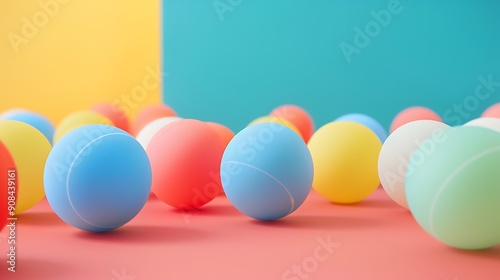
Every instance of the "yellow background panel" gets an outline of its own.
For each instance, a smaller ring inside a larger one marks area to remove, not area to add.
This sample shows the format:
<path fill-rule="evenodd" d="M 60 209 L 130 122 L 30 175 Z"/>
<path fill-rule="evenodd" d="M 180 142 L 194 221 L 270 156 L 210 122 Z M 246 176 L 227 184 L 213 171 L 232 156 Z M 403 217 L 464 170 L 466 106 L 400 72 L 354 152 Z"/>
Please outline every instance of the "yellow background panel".
<path fill-rule="evenodd" d="M 44 114 L 55 122 L 75 110 L 84 109 L 101 102 L 114 102 L 133 116 L 142 108 L 147 105 L 160 102 L 159 45 L 159 22 L 160 16 L 159 1 L 110 0 L 3 0 L 0 3 L 0 112 L 12 108 L 24 108 Z"/>

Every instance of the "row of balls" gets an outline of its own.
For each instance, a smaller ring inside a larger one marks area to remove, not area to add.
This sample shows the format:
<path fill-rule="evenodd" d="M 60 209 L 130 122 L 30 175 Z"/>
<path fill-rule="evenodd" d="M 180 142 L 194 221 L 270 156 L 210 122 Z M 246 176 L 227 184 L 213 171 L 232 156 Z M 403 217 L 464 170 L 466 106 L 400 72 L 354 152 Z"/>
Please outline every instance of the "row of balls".
<path fill-rule="evenodd" d="M 232 131 L 219 124 L 179 118 L 172 109 L 165 105 L 152 106 L 143 110 L 129 127 L 125 115 L 110 104 L 96 106 L 86 111 L 78 111 L 67 116 L 55 128 L 44 116 L 25 110 L 11 110 L 2 114 L 0 122 L 0 136 L 2 165 L 2 174 L 9 174 L 6 170 L 15 170 L 17 174 L 15 184 L 16 192 L 12 192 L 16 199 L 15 213 L 22 213 L 37 204 L 46 195 L 51 206 L 62 219 L 73 226 L 90 231 L 105 231 L 121 226 L 135 216 L 142 207 L 151 190 L 163 201 L 174 207 L 182 209 L 200 208 L 221 192 L 220 163 L 225 148 L 234 135 Z M 6 192 L 2 192 L 2 205 L 8 205 Z"/>
<path fill-rule="evenodd" d="M 50 155 L 45 168 L 45 188 L 49 202 L 55 211 L 67 222 L 79 228 L 92 231 L 106 231 L 121 226 L 135 216 L 144 204 L 150 191 L 143 186 L 153 186 L 153 192 L 163 201 L 177 208 L 198 208 L 212 200 L 220 191 L 221 184 L 228 198 L 237 209 L 251 217 L 263 220 L 274 220 L 290 214 L 302 204 L 313 185 L 316 191 L 330 200 L 339 203 L 352 203 L 360 201 L 372 193 L 379 184 L 380 162 L 379 154 L 387 135 L 380 124 L 368 116 L 359 114 L 346 115 L 322 127 L 314 133 L 312 118 L 300 107 L 288 105 L 277 108 L 268 116 L 258 119 L 234 137 L 230 130 L 220 125 L 191 120 L 184 120 L 169 113 L 155 114 L 147 121 L 143 121 L 142 129 L 135 129 L 138 142 L 124 131 L 96 121 L 94 125 L 89 125 L 89 121 L 80 122 L 77 127 L 59 138 Z M 393 122 L 404 117 L 411 122 L 410 113 L 420 108 L 416 107 L 405 110 Z M 122 209 L 129 199 L 133 202 L 126 212 Z M 92 197 L 99 196 L 100 200 Z"/>
<path fill-rule="evenodd" d="M 134 137 L 138 135 L 144 127 L 153 121 L 161 118 L 176 117 L 176 113 L 171 107 L 164 105 L 155 105 L 144 108 L 130 123 L 129 117 L 120 108 L 107 103 L 103 103 L 91 107 L 89 110 L 75 112 L 69 115 L 60 122 L 56 128 L 48 119 L 39 114 L 22 109 L 13 109 L 0 114 L 0 120 L 14 120 L 24 122 L 33 126 L 43 133 L 50 142 L 54 143 L 71 130 L 80 126 L 92 124 L 105 124 L 112 125 L 129 133 Z M 267 116 L 256 119 L 251 124 L 266 122 L 278 123 L 286 126 L 300 135 L 303 139 L 307 143 L 315 131 L 313 119 L 304 109 L 293 105 L 287 105 L 276 108 Z M 440 116 L 429 108 L 414 106 L 406 109 L 397 114 L 391 123 L 389 132 L 391 133 L 404 124 L 418 120 L 432 120 L 443 122 Z M 336 119 L 358 122 L 368 127 L 384 142 L 387 137 L 387 132 L 374 118 L 361 114 L 349 114 Z M 481 118 L 500 118 L 500 103 L 493 105 L 483 112 Z M 163 124 L 159 122 L 157 126 Z"/>

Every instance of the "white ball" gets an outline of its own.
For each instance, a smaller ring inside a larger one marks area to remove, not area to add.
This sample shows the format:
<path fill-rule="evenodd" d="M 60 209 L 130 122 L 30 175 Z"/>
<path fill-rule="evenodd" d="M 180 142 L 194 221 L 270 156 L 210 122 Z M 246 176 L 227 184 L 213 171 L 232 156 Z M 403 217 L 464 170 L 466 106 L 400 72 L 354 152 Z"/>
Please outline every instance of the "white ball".
<path fill-rule="evenodd" d="M 5 111 L 0 114 L 0 118 L 3 119 L 7 118 L 13 115 L 17 115 L 16 114 L 29 112 L 28 110 L 20 108 L 14 108 Z"/>
<path fill-rule="evenodd" d="M 409 209 L 406 197 L 405 186 L 405 179 L 407 175 L 411 175 L 408 169 L 410 158 L 420 145 L 426 145 L 425 153 L 421 157 L 423 158 L 431 156 L 437 143 L 444 141 L 442 133 L 437 133 L 449 128 L 449 126 L 441 122 L 429 120 L 420 120 L 405 124 L 393 132 L 384 143 L 379 155 L 378 168 L 379 176 L 382 185 L 389 197 L 404 208 Z"/>
<path fill-rule="evenodd" d="M 156 133 L 164 127 L 170 124 L 182 119 L 183 118 L 177 117 L 162 117 L 164 118 L 157 119 L 151 122 L 144 127 L 138 134 L 136 138 L 138 142 L 142 145 L 144 149 L 146 149 L 151 140 L 156 134 Z"/>
<path fill-rule="evenodd" d="M 472 120 L 465 124 L 463 125 L 466 126 L 473 126 L 487 128 L 493 130 L 497 132 L 500 132 L 500 119 L 498 118 L 479 118 Z"/>

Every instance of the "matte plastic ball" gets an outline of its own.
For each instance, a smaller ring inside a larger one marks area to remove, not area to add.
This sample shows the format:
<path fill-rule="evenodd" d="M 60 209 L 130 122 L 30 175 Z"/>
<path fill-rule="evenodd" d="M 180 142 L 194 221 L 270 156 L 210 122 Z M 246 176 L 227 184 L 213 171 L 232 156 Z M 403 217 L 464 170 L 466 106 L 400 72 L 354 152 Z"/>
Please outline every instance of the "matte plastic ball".
<path fill-rule="evenodd" d="M 414 168 L 413 175 L 406 177 L 406 190 L 409 207 L 415 219 L 427 232 L 440 241 L 452 247 L 463 249 L 482 249 L 492 247 L 500 243 L 500 173 L 498 169 L 500 161 L 500 134 L 489 129 L 463 126 L 449 129 L 443 132 L 444 141 L 436 144 L 435 148 L 430 152 L 424 144 L 414 153 L 411 159 L 409 168 Z"/>
<path fill-rule="evenodd" d="M 307 143 L 314 132 L 314 122 L 312 118 L 306 110 L 296 105 L 284 105 L 274 109 L 269 115 L 285 119 L 292 123 L 300 132 L 300 134 L 305 142 Z"/>
<path fill-rule="evenodd" d="M 497 103 L 492 105 L 488 108 L 482 113 L 481 117 L 486 118 L 500 118 L 500 103 Z"/>
<path fill-rule="evenodd" d="M 217 133 L 218 134 L 220 139 L 223 143 L 224 147 L 226 147 L 235 135 L 234 132 L 227 127 L 221 124 L 213 122 L 207 122 Z"/>
<path fill-rule="evenodd" d="M 308 144 L 313 160 L 315 169 L 313 187 L 318 193 L 332 202 L 342 204 L 349 204 L 361 201 L 374 192 L 378 187 L 380 183 L 377 166 L 379 153 L 381 149 L 382 143 L 376 134 L 366 126 L 355 122 L 347 121 L 335 121 L 325 125 L 315 132 Z"/>
<path fill-rule="evenodd" d="M 114 126 L 127 132 L 129 131 L 130 127 L 129 120 L 127 114 L 120 108 L 111 104 L 107 103 L 101 103 L 103 104 L 98 104 L 90 108 L 91 112 L 92 111 L 100 114 L 111 120 Z"/>
<path fill-rule="evenodd" d="M 200 208 L 214 199 L 220 192 L 220 165 L 224 147 L 217 133 L 207 124 L 198 120 L 184 119 L 175 122 L 162 128 L 151 140 L 147 148 L 147 152 L 151 161 L 153 173 L 153 182 L 152 191 L 160 200 L 173 207 L 180 209 L 193 209 Z"/>
<path fill-rule="evenodd" d="M 233 138 L 234 138 L 235 134 L 227 127 L 221 124 L 213 122 L 207 122 L 207 124 L 211 126 L 217 133 L 219 136 L 219 138 L 222 142 L 224 148 L 224 150 Z M 221 186 L 220 193 L 221 191 L 221 194 L 224 194 L 223 188 L 221 183 L 218 184 Z"/>
<path fill-rule="evenodd" d="M 134 218 L 144 206 L 149 196 L 151 187 L 151 167 L 146 153 L 142 147 L 131 135 L 115 127 L 104 125 L 90 125 L 75 129 L 63 137 L 54 147 L 48 158 L 45 170 L 45 190 L 49 204 L 58 216 L 67 223 L 79 229 L 92 232 L 103 232 L 112 230 L 122 226 Z"/>
<path fill-rule="evenodd" d="M 45 117 L 39 114 L 33 112 L 25 111 L 20 111 L 18 112 L 12 112 L 0 118 L 6 120 L 11 120 L 23 122 L 32 126 L 39 130 L 48 140 L 51 144 L 54 136 L 54 125 Z"/>
<path fill-rule="evenodd" d="M 173 117 L 178 115 L 173 109 L 168 106 L 164 104 L 157 104 L 159 105 L 154 105 L 146 107 L 140 111 L 140 112 L 135 118 L 132 123 L 131 128 L 131 134 L 136 137 L 140 131 L 148 124 L 153 121 L 160 118 L 167 117 Z"/>
<path fill-rule="evenodd" d="M 443 122 L 440 116 L 432 110 L 428 108 L 419 106 L 414 107 L 410 107 L 400 112 L 393 120 L 390 127 L 390 133 L 391 133 L 401 126 L 407 123 L 418 120 L 431 120 Z"/>
<path fill-rule="evenodd" d="M 113 125 L 112 121 L 102 115 L 101 114 L 89 111 L 77 111 L 65 117 L 57 126 L 55 131 L 53 143 L 55 144 L 65 135 L 75 129 L 83 126 L 90 125 L 98 124 L 103 125 Z"/>
<path fill-rule="evenodd" d="M 463 125 L 466 126 L 473 126 L 486 128 L 491 129 L 497 132 L 500 132 L 500 118 L 486 117 L 482 117 L 470 121 L 467 123 Z"/>
<path fill-rule="evenodd" d="M 238 210 L 249 217 L 260 220 L 276 220 L 287 216 L 299 208 L 305 200 L 310 192 L 312 183 L 314 170 L 311 155 L 305 143 L 301 137 L 286 126 L 269 123 L 262 123 L 245 128 L 234 137 L 226 149 L 221 163 L 221 175 L 223 187 L 227 197 Z"/>
<path fill-rule="evenodd" d="M 340 117 L 335 120 L 336 121 L 351 121 L 359 123 L 368 127 L 369 128 L 378 136 L 382 143 L 387 139 L 387 132 L 379 122 L 373 118 L 367 115 L 363 114 L 354 113 L 352 114 L 347 114 Z"/>
<path fill-rule="evenodd" d="M 21 213 L 31 208 L 40 202 L 45 197 L 43 182 L 43 175 L 45 163 L 51 149 L 51 144 L 43 134 L 35 128 L 22 122 L 7 120 L 0 120 L 0 140 L 9 152 L 15 165 L 7 167 L 16 170 L 17 199 L 16 206 L 16 213 Z M 2 170 L 0 172 L 4 173 L 8 171 Z"/>
<path fill-rule="evenodd" d="M 15 207 L 16 200 L 17 196 L 17 179 L 14 161 L 9 151 L 5 145 L 0 141 L 0 182 L 3 182 L 0 186 L 0 205 L 2 206 L 0 209 L 0 232 L 5 225 L 8 217 L 12 216 L 9 210 L 9 206 Z M 9 197 L 11 197 L 10 201 L 9 205 Z"/>
<path fill-rule="evenodd" d="M 138 134 L 136 138 L 142 146 L 146 149 L 152 139 L 160 129 L 179 120 L 181 120 L 181 118 L 177 117 L 165 117 L 158 119 L 151 122 L 144 127 Z"/>
<path fill-rule="evenodd" d="M 403 125 L 392 133 L 383 144 L 378 161 L 378 171 L 382 186 L 391 199 L 408 210 L 405 188 L 405 180 L 410 159 L 411 156 L 420 145 L 425 143 L 431 152 L 437 142 L 444 141 L 442 131 L 450 128 L 449 126 L 441 122 L 425 120 L 416 121 Z"/>
<path fill-rule="evenodd" d="M 249 124 L 248 126 L 250 126 L 263 123 L 269 123 L 273 124 L 277 126 L 282 125 L 290 129 L 296 133 L 301 137 L 302 137 L 302 135 L 298 128 L 292 123 L 289 121 L 285 119 L 273 116 L 265 116 L 256 119 Z"/>

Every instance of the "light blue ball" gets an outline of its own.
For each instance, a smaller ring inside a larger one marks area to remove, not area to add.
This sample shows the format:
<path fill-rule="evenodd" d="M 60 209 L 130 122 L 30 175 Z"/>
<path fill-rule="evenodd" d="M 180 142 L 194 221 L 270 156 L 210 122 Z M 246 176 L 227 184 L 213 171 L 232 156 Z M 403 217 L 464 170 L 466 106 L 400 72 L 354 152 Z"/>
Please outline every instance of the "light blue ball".
<path fill-rule="evenodd" d="M 303 204 L 311 189 L 313 177 L 313 164 L 311 155 L 306 145 L 299 135 L 285 126 L 274 123 L 262 123 L 247 127 L 235 136 L 227 147 L 224 153 L 221 166 L 221 178 L 224 191 L 228 199 L 239 211 L 248 216 L 260 220 L 274 220 L 282 218 L 290 214 Z"/>
<path fill-rule="evenodd" d="M 38 130 L 48 139 L 51 144 L 53 139 L 55 129 L 53 124 L 45 117 L 39 114 L 33 112 L 25 111 L 20 111 L 14 113 L 3 116 L 2 119 L 9 120 L 13 120 L 23 122 L 34 127 Z"/>
<path fill-rule="evenodd" d="M 44 180 L 46 196 L 50 205 L 57 215 L 68 224 L 80 229 L 93 232 L 101 232 L 113 230 L 126 224 L 138 214 L 145 204 L 150 193 L 152 180 L 152 173 L 150 163 L 146 153 L 138 141 L 125 132 L 117 128 L 105 125 L 88 125 L 76 129 L 66 135 L 55 145 L 46 162 Z"/>
<path fill-rule="evenodd" d="M 340 117 L 335 120 L 336 121 L 350 121 L 359 123 L 371 129 L 378 137 L 381 141 L 383 143 L 387 139 L 388 135 L 386 131 L 383 127 L 378 121 L 371 117 L 364 114 L 355 113 L 351 114 L 347 114 Z"/>

